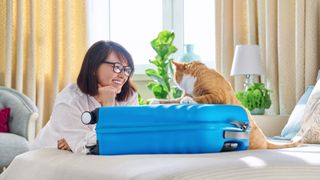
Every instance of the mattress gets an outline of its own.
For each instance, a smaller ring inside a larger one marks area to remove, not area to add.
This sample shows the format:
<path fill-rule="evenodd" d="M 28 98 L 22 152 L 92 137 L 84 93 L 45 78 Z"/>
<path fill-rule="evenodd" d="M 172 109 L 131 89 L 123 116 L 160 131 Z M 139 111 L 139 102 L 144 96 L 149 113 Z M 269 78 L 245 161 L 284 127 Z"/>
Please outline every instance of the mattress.
<path fill-rule="evenodd" d="M 182 179 L 268 179 L 320 179 L 320 145 L 315 145 L 307 144 L 300 147 L 274 150 L 251 150 L 235 152 L 212 153 L 202 154 L 174 154 L 142 155 L 117 155 L 110 156 L 82 155 L 55 149 L 44 149 L 28 152 L 17 156 L 6 170 L 0 176 L 0 180 L 44 180 L 74 180 L 117 179 L 137 179 L 141 180 L 148 179 L 173 179 L 177 180 Z"/>

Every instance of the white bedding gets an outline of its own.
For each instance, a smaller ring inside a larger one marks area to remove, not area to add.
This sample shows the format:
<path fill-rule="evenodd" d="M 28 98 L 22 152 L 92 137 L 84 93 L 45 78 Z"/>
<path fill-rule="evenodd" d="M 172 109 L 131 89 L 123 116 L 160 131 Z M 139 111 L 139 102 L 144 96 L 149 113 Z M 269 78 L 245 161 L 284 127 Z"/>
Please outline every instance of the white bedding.
<path fill-rule="evenodd" d="M 117 179 L 176 179 L 242 179 L 305 179 L 320 179 L 320 145 L 303 145 L 302 147 L 276 150 L 252 150 L 237 152 L 229 152 L 210 154 L 194 154 L 172 155 L 138 155 L 104 156 L 80 155 L 54 149 L 46 149 L 28 152 L 18 156 L 14 160 L 5 172 L 1 174 L 0 179 L 5 180 L 74 180 Z"/>

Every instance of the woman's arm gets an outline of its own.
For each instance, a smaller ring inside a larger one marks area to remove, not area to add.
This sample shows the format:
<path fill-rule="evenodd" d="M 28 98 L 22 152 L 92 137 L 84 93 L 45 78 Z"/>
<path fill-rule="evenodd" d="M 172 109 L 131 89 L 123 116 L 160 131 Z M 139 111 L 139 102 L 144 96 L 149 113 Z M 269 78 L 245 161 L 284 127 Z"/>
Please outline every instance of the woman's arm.
<path fill-rule="evenodd" d="M 72 150 L 70 148 L 70 147 L 64 138 L 61 139 L 57 141 L 57 145 L 58 149 L 63 150 L 71 151 L 72 152 Z"/>
<path fill-rule="evenodd" d="M 60 136 L 59 141 L 57 144 L 58 148 L 61 149 L 70 150 L 77 153 L 82 153 L 84 154 L 88 152 L 87 146 L 92 146 L 96 144 L 96 133 L 94 129 L 93 125 L 86 125 L 82 124 L 81 119 L 81 115 L 84 111 L 82 107 L 79 105 L 70 106 L 69 104 L 60 104 L 56 106 L 52 116 L 53 122 L 58 128 Z M 120 103 L 120 105 L 127 106 L 134 105 L 138 105 L 138 95 L 135 91 L 134 93 L 127 101 Z"/>
<path fill-rule="evenodd" d="M 91 146 L 96 144 L 96 140 L 95 125 L 86 125 L 82 124 L 81 120 L 81 116 L 83 109 L 80 104 L 72 104 L 72 105 L 65 103 L 61 103 L 56 105 L 52 114 L 52 123 L 55 130 L 58 135 L 59 136 L 57 140 L 64 138 L 67 143 L 72 151 L 76 153 L 81 153 L 85 154 L 89 151 L 85 146 Z"/>

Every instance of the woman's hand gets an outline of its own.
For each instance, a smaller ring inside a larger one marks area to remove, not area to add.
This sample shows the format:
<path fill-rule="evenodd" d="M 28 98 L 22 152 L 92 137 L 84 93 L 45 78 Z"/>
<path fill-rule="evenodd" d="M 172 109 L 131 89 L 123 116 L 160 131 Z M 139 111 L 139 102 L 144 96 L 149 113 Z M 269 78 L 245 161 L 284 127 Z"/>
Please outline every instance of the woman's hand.
<path fill-rule="evenodd" d="M 117 91 L 114 87 L 110 86 L 103 86 L 99 84 L 98 85 L 98 96 L 96 98 L 99 103 L 103 106 L 113 106 L 115 104 L 115 100 L 117 92 Z"/>
<path fill-rule="evenodd" d="M 71 151 L 72 153 L 72 151 L 69 146 L 65 139 L 63 138 L 57 141 L 57 143 L 58 149 L 63 150 Z"/>

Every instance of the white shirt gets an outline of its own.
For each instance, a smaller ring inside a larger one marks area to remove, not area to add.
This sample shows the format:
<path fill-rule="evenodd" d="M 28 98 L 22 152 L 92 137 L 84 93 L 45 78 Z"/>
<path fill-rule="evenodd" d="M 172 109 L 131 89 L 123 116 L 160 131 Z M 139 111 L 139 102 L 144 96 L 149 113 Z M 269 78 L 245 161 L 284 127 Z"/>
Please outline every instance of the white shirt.
<path fill-rule="evenodd" d="M 57 148 L 57 140 L 64 138 L 67 142 L 73 152 L 78 153 L 82 153 L 84 154 L 88 152 L 88 149 L 84 147 L 87 146 L 96 145 L 96 138 L 95 125 L 84 125 L 81 121 L 81 114 L 85 111 L 92 111 L 97 108 L 101 107 L 100 103 L 93 97 L 89 95 L 83 94 L 76 84 L 71 84 L 63 89 L 57 96 L 50 119 L 46 125 L 40 131 L 31 147 L 33 149 L 37 149 L 45 147 L 53 147 Z M 123 102 L 116 102 L 115 106 L 121 106 L 138 105 L 138 97 L 136 92 L 127 101 Z"/>

